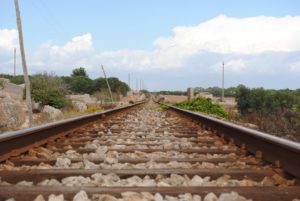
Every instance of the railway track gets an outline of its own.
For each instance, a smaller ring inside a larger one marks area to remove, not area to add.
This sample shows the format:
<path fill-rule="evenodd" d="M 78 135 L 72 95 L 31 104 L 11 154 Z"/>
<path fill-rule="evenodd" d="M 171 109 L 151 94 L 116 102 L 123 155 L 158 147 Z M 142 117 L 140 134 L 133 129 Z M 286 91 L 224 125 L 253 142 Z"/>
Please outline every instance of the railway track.
<path fill-rule="evenodd" d="M 109 201 L 122 200 L 131 201 L 142 200 L 195 201 L 202 200 L 209 201 L 220 200 L 224 201 L 261 200 L 293 200 L 300 199 L 299 173 L 300 149 L 297 144 L 289 144 L 285 140 L 279 147 L 280 139 L 268 139 L 275 148 L 265 144 L 262 136 L 259 141 L 253 133 L 252 138 L 246 136 L 245 132 L 252 133 L 239 127 L 232 127 L 228 125 L 194 113 L 190 113 L 174 108 L 167 110 L 161 110 L 153 101 L 102 113 L 74 119 L 32 129 L 4 134 L 0 138 L 0 178 L 0 200 L 41 201 L 45 200 L 56 201 L 70 200 L 79 201 Z M 281 154 L 277 157 L 271 157 L 273 149 L 279 150 Z M 236 136 L 239 132 L 242 136 Z M 294 164 L 282 164 L 292 162 Z"/>

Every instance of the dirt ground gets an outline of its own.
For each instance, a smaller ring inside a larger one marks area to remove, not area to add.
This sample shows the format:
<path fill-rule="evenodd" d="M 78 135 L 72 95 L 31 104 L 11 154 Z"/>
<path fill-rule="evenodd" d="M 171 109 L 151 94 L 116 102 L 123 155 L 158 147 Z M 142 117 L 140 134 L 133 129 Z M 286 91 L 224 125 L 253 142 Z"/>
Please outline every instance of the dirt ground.
<path fill-rule="evenodd" d="M 170 103 L 179 103 L 183 101 L 187 100 L 187 96 L 171 95 L 163 95 L 164 99 L 165 97 L 165 102 Z"/>

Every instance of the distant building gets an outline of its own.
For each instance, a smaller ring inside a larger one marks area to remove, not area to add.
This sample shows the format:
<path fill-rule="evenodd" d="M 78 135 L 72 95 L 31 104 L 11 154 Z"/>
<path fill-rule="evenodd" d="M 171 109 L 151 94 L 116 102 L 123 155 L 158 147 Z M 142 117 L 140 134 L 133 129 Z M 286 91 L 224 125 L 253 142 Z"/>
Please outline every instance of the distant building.
<path fill-rule="evenodd" d="M 213 99 L 213 94 L 212 94 L 208 92 L 201 92 L 197 94 L 196 97 L 203 97 Z"/>

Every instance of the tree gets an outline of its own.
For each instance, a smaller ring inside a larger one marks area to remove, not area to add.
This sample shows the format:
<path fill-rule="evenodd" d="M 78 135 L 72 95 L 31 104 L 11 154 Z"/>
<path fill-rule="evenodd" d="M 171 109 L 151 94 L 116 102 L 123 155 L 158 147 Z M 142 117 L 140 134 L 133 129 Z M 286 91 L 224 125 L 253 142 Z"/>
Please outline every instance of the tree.
<path fill-rule="evenodd" d="M 71 77 L 81 76 L 84 77 L 88 77 L 87 73 L 86 72 L 85 68 L 81 67 L 77 68 L 72 71 Z"/>
<path fill-rule="evenodd" d="M 73 79 L 72 80 L 70 84 L 70 88 L 72 92 L 77 93 L 86 93 L 91 94 L 93 91 L 93 80 L 90 79 L 90 78 L 83 76 L 76 76 L 71 78 Z"/>
<path fill-rule="evenodd" d="M 250 112 L 250 89 L 249 89 L 243 85 L 239 85 L 237 88 L 236 97 L 237 104 L 238 110 L 239 110 L 241 114 L 245 114 L 249 112 Z"/>
<path fill-rule="evenodd" d="M 253 110 L 251 111 L 261 112 L 259 113 L 264 112 L 266 103 L 266 91 L 262 88 L 258 88 L 250 90 L 249 100 L 250 108 Z"/>
<path fill-rule="evenodd" d="M 125 83 L 121 81 L 117 78 L 113 77 L 107 78 L 110 85 L 112 92 L 116 92 L 119 91 L 123 94 L 121 95 L 126 95 L 126 93 L 130 90 L 129 86 Z M 104 90 L 102 89 L 107 89 L 107 87 L 106 82 L 104 78 L 101 77 L 94 80 L 93 88 L 94 92 L 97 91 Z"/>

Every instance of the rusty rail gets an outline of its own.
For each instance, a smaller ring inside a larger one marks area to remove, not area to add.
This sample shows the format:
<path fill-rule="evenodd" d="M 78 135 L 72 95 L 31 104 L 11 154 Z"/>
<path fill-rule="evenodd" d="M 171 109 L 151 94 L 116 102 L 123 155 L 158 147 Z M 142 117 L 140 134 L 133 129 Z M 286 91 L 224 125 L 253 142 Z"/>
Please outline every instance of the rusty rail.
<path fill-rule="evenodd" d="M 94 113 L 78 117 L 68 119 L 50 123 L 43 125 L 11 132 L 7 132 L 0 135 L 0 162 L 5 160 L 12 156 L 16 156 L 28 150 L 32 147 L 36 147 L 46 143 L 50 138 L 55 139 L 63 136 L 69 132 L 82 126 L 91 123 L 104 117 L 108 115 L 122 111 L 144 103 L 145 102 L 139 102 L 134 104 L 123 106 L 112 109 Z"/>
<path fill-rule="evenodd" d="M 215 130 L 217 135 L 224 135 L 224 139 L 234 139 L 234 142 L 238 145 L 245 145 L 247 150 L 248 151 L 254 154 L 258 151 L 262 152 L 264 160 L 276 165 L 280 164 L 280 167 L 290 174 L 300 178 L 300 144 L 265 133 L 238 125 L 222 120 L 203 114 L 198 113 L 187 110 L 181 109 L 167 104 L 159 103 L 166 106 L 175 111 L 183 114 L 190 117 L 195 120 L 198 121 L 204 125 L 209 127 L 213 130 Z"/>

